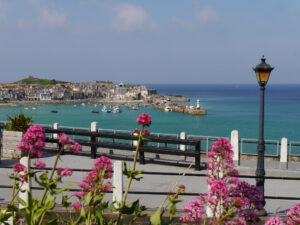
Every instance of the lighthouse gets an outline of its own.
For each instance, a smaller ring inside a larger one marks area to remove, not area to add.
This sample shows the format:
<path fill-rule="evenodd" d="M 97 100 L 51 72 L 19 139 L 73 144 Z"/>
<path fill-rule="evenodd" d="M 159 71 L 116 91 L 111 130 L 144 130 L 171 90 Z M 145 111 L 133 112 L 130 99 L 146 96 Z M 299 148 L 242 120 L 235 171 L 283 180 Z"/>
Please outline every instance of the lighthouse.
<path fill-rule="evenodd" d="M 197 99 L 197 104 L 196 108 L 199 109 L 200 109 L 200 101 L 201 100 Z"/>

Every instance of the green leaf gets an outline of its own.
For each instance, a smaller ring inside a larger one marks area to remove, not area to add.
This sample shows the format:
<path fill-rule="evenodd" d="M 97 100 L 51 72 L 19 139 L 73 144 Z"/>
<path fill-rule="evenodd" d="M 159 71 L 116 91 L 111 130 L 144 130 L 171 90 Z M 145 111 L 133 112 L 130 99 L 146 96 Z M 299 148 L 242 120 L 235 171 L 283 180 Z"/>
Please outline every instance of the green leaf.
<path fill-rule="evenodd" d="M 75 185 L 73 184 L 71 184 L 63 188 L 59 189 L 52 189 L 53 193 L 55 193 L 57 195 L 67 190 L 71 187 Z"/>
<path fill-rule="evenodd" d="M 113 212 L 117 212 L 118 211 L 114 204 L 116 203 L 114 202 L 112 203 L 111 204 L 109 208 L 110 211 Z"/>
<path fill-rule="evenodd" d="M 46 196 L 44 204 L 47 210 L 48 208 L 49 210 L 54 208 L 56 204 L 56 198 L 52 198 L 54 197 L 50 194 L 52 193 L 48 193 Z"/>
<path fill-rule="evenodd" d="M 94 201 L 93 205 L 95 206 L 99 204 L 103 199 L 105 195 L 106 194 L 98 194 L 100 195 L 96 195 Z"/>
<path fill-rule="evenodd" d="M 26 202 L 18 196 L 16 198 L 19 203 L 23 206 L 26 206 Z"/>
<path fill-rule="evenodd" d="M 87 205 L 91 205 L 90 204 L 92 200 L 92 196 L 93 197 L 91 192 L 88 192 L 88 193 L 85 197 L 84 201 Z"/>
<path fill-rule="evenodd" d="M 58 218 L 54 218 L 56 219 L 53 219 L 48 222 L 47 221 L 47 225 L 56 225 L 60 224 L 60 222 Z"/>
<path fill-rule="evenodd" d="M 97 224 L 102 225 L 104 225 L 104 220 L 103 211 L 101 210 L 95 210 L 95 216 L 97 220 Z"/>
<path fill-rule="evenodd" d="M 62 198 L 62 206 L 66 208 L 71 206 L 72 203 L 67 201 L 71 198 L 66 195 L 63 195 Z"/>
<path fill-rule="evenodd" d="M 159 208 L 155 210 L 153 214 L 151 215 L 150 220 L 152 224 L 153 225 L 160 225 L 162 224 L 161 215 L 161 207 L 159 207 Z"/>
<path fill-rule="evenodd" d="M 169 214 L 174 215 L 175 214 L 177 209 L 176 208 L 176 204 L 173 204 L 169 209 L 169 211 L 168 209 Z"/>
<path fill-rule="evenodd" d="M 131 203 L 128 203 L 130 204 L 124 206 L 121 210 L 121 211 L 123 214 L 127 214 L 129 215 L 134 213 L 136 209 L 139 205 L 139 199 Z"/>
<path fill-rule="evenodd" d="M 11 205 L 7 205 L 7 211 L 10 212 L 17 212 L 18 211 L 18 207 L 16 207 L 16 206 L 13 202 Z"/>

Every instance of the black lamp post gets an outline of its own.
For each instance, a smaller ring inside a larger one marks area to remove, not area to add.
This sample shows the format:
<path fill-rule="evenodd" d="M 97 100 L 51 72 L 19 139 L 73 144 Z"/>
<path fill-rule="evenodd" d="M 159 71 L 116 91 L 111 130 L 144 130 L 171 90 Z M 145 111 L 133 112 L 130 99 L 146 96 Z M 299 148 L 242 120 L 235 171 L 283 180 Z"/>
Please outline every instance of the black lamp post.
<path fill-rule="evenodd" d="M 262 203 L 264 207 L 265 205 L 264 190 L 265 176 L 264 157 L 265 148 L 264 135 L 264 95 L 265 87 L 268 81 L 271 72 L 274 68 L 265 62 L 266 58 L 263 56 L 261 59 L 261 63 L 256 66 L 256 67 L 252 69 L 255 71 L 258 83 L 260 87 L 260 106 L 259 127 L 259 134 L 257 150 L 258 152 L 257 164 L 256 175 L 256 185 L 260 190 L 263 198 Z"/>

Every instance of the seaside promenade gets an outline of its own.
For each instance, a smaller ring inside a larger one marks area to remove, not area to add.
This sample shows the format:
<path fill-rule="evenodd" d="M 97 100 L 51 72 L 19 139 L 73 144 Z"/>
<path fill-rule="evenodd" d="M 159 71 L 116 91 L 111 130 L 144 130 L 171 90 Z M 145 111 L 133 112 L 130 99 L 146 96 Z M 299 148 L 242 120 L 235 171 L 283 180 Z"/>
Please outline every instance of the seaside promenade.
<path fill-rule="evenodd" d="M 142 174 L 143 179 L 140 182 L 134 181 L 132 185 L 131 191 L 140 192 L 168 192 L 180 177 L 179 175 L 158 175 Z M 280 180 L 266 179 L 265 188 L 265 196 L 269 196 L 300 197 L 299 189 L 300 185 L 300 181 L 292 180 Z M 182 167 L 171 165 L 180 162 L 180 159 L 172 158 L 168 160 L 156 160 L 152 158 L 147 158 L 147 164 L 143 165 L 137 164 L 137 169 L 147 172 L 158 172 L 183 173 L 187 167 Z M 184 184 L 186 187 L 186 193 L 204 193 L 207 191 L 206 176 L 192 176 L 197 174 L 204 175 L 207 170 L 196 171 L 192 168 L 187 172 L 190 176 L 185 176 L 179 184 Z M 84 156 L 66 154 L 61 157 L 61 161 L 57 164 L 63 168 L 82 169 L 91 169 L 93 161 L 88 154 Z M 266 162 L 266 176 L 287 177 L 296 177 L 300 178 L 300 167 L 296 161 L 293 166 L 288 169 L 278 169 L 277 162 Z M 128 202 L 133 201 L 140 197 L 141 203 L 152 209 L 158 207 L 163 201 L 166 195 L 130 194 L 128 197 Z M 281 214 L 298 201 L 286 200 L 280 200 L 266 199 L 266 210 L 271 214 Z M 239 171 L 240 175 L 255 175 L 256 160 L 242 160 L 240 166 L 237 167 Z M 74 171 L 72 176 L 63 179 L 63 185 L 74 184 L 73 188 L 77 188 L 84 176 L 86 172 Z M 11 169 L 1 168 L 0 173 L 0 185 L 9 185 L 13 182 L 7 177 L 11 173 Z M 113 162 L 121 159 L 127 162 L 128 166 L 132 164 L 132 155 L 129 151 L 127 155 L 119 155 L 115 150 L 115 154 L 111 156 Z M 4 203 L 10 201 L 11 189 L 0 188 L 0 203 Z M 46 167 L 52 167 L 55 157 L 55 153 L 44 153 L 42 161 L 46 162 Z M 11 166 L 18 160 L 10 160 L 2 159 L 0 166 L 5 167 Z M 181 206 L 197 196 L 180 196 L 184 201 L 180 203 L 178 209 L 181 209 Z M 109 149 L 98 149 L 98 153 L 97 157 L 102 154 L 109 156 Z M 240 178 L 252 184 L 256 184 L 254 178 Z M 37 196 L 41 195 L 41 191 L 37 190 L 33 190 L 33 194 Z M 112 194 L 108 193 L 105 199 L 112 201 Z M 123 188 L 127 183 L 127 179 L 123 175 L 124 183 Z M 57 204 L 61 202 L 61 198 L 57 198 Z M 34 182 L 32 186 L 37 186 Z"/>

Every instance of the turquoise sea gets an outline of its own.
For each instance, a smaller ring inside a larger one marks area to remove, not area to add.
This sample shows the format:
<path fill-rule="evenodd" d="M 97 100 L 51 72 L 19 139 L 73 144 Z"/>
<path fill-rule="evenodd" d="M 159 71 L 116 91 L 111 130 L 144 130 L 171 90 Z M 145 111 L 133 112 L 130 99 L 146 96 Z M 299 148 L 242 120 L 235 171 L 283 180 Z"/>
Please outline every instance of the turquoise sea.
<path fill-rule="evenodd" d="M 58 122 L 61 126 L 84 127 L 89 128 L 92 121 L 97 121 L 100 128 L 108 129 L 131 130 L 137 127 L 136 122 L 137 116 L 143 112 L 148 113 L 152 116 L 153 123 L 150 128 L 151 132 L 179 134 L 182 130 L 189 134 L 208 136 L 219 136 L 230 137 L 230 132 L 235 129 L 239 130 L 241 138 L 257 139 L 258 134 L 259 104 L 259 85 L 167 85 L 163 84 L 157 85 L 151 84 L 146 87 L 157 89 L 159 94 L 165 94 L 182 95 L 192 99 L 189 103 L 184 104 L 196 105 L 196 101 L 199 97 L 201 106 L 207 110 L 207 115 L 203 116 L 197 116 L 184 114 L 173 112 L 166 112 L 153 109 L 152 106 L 145 107 L 141 107 L 137 110 L 133 110 L 122 107 L 122 113 L 113 114 L 101 112 L 101 106 L 87 105 L 84 107 L 79 104 L 75 108 L 73 104 L 48 104 L 34 105 L 0 106 L 0 121 L 7 121 L 7 115 L 12 115 L 22 110 L 26 116 L 33 116 L 34 122 L 40 124 L 51 124 Z M 279 140 L 283 137 L 287 137 L 289 141 L 300 141 L 300 85 L 275 85 L 269 84 L 266 89 L 265 98 L 265 139 L 275 140 Z M 100 110 L 99 114 L 93 114 L 90 110 Z M 51 113 L 50 110 L 57 110 L 59 113 Z M 34 111 L 32 107 L 36 108 Z"/>

